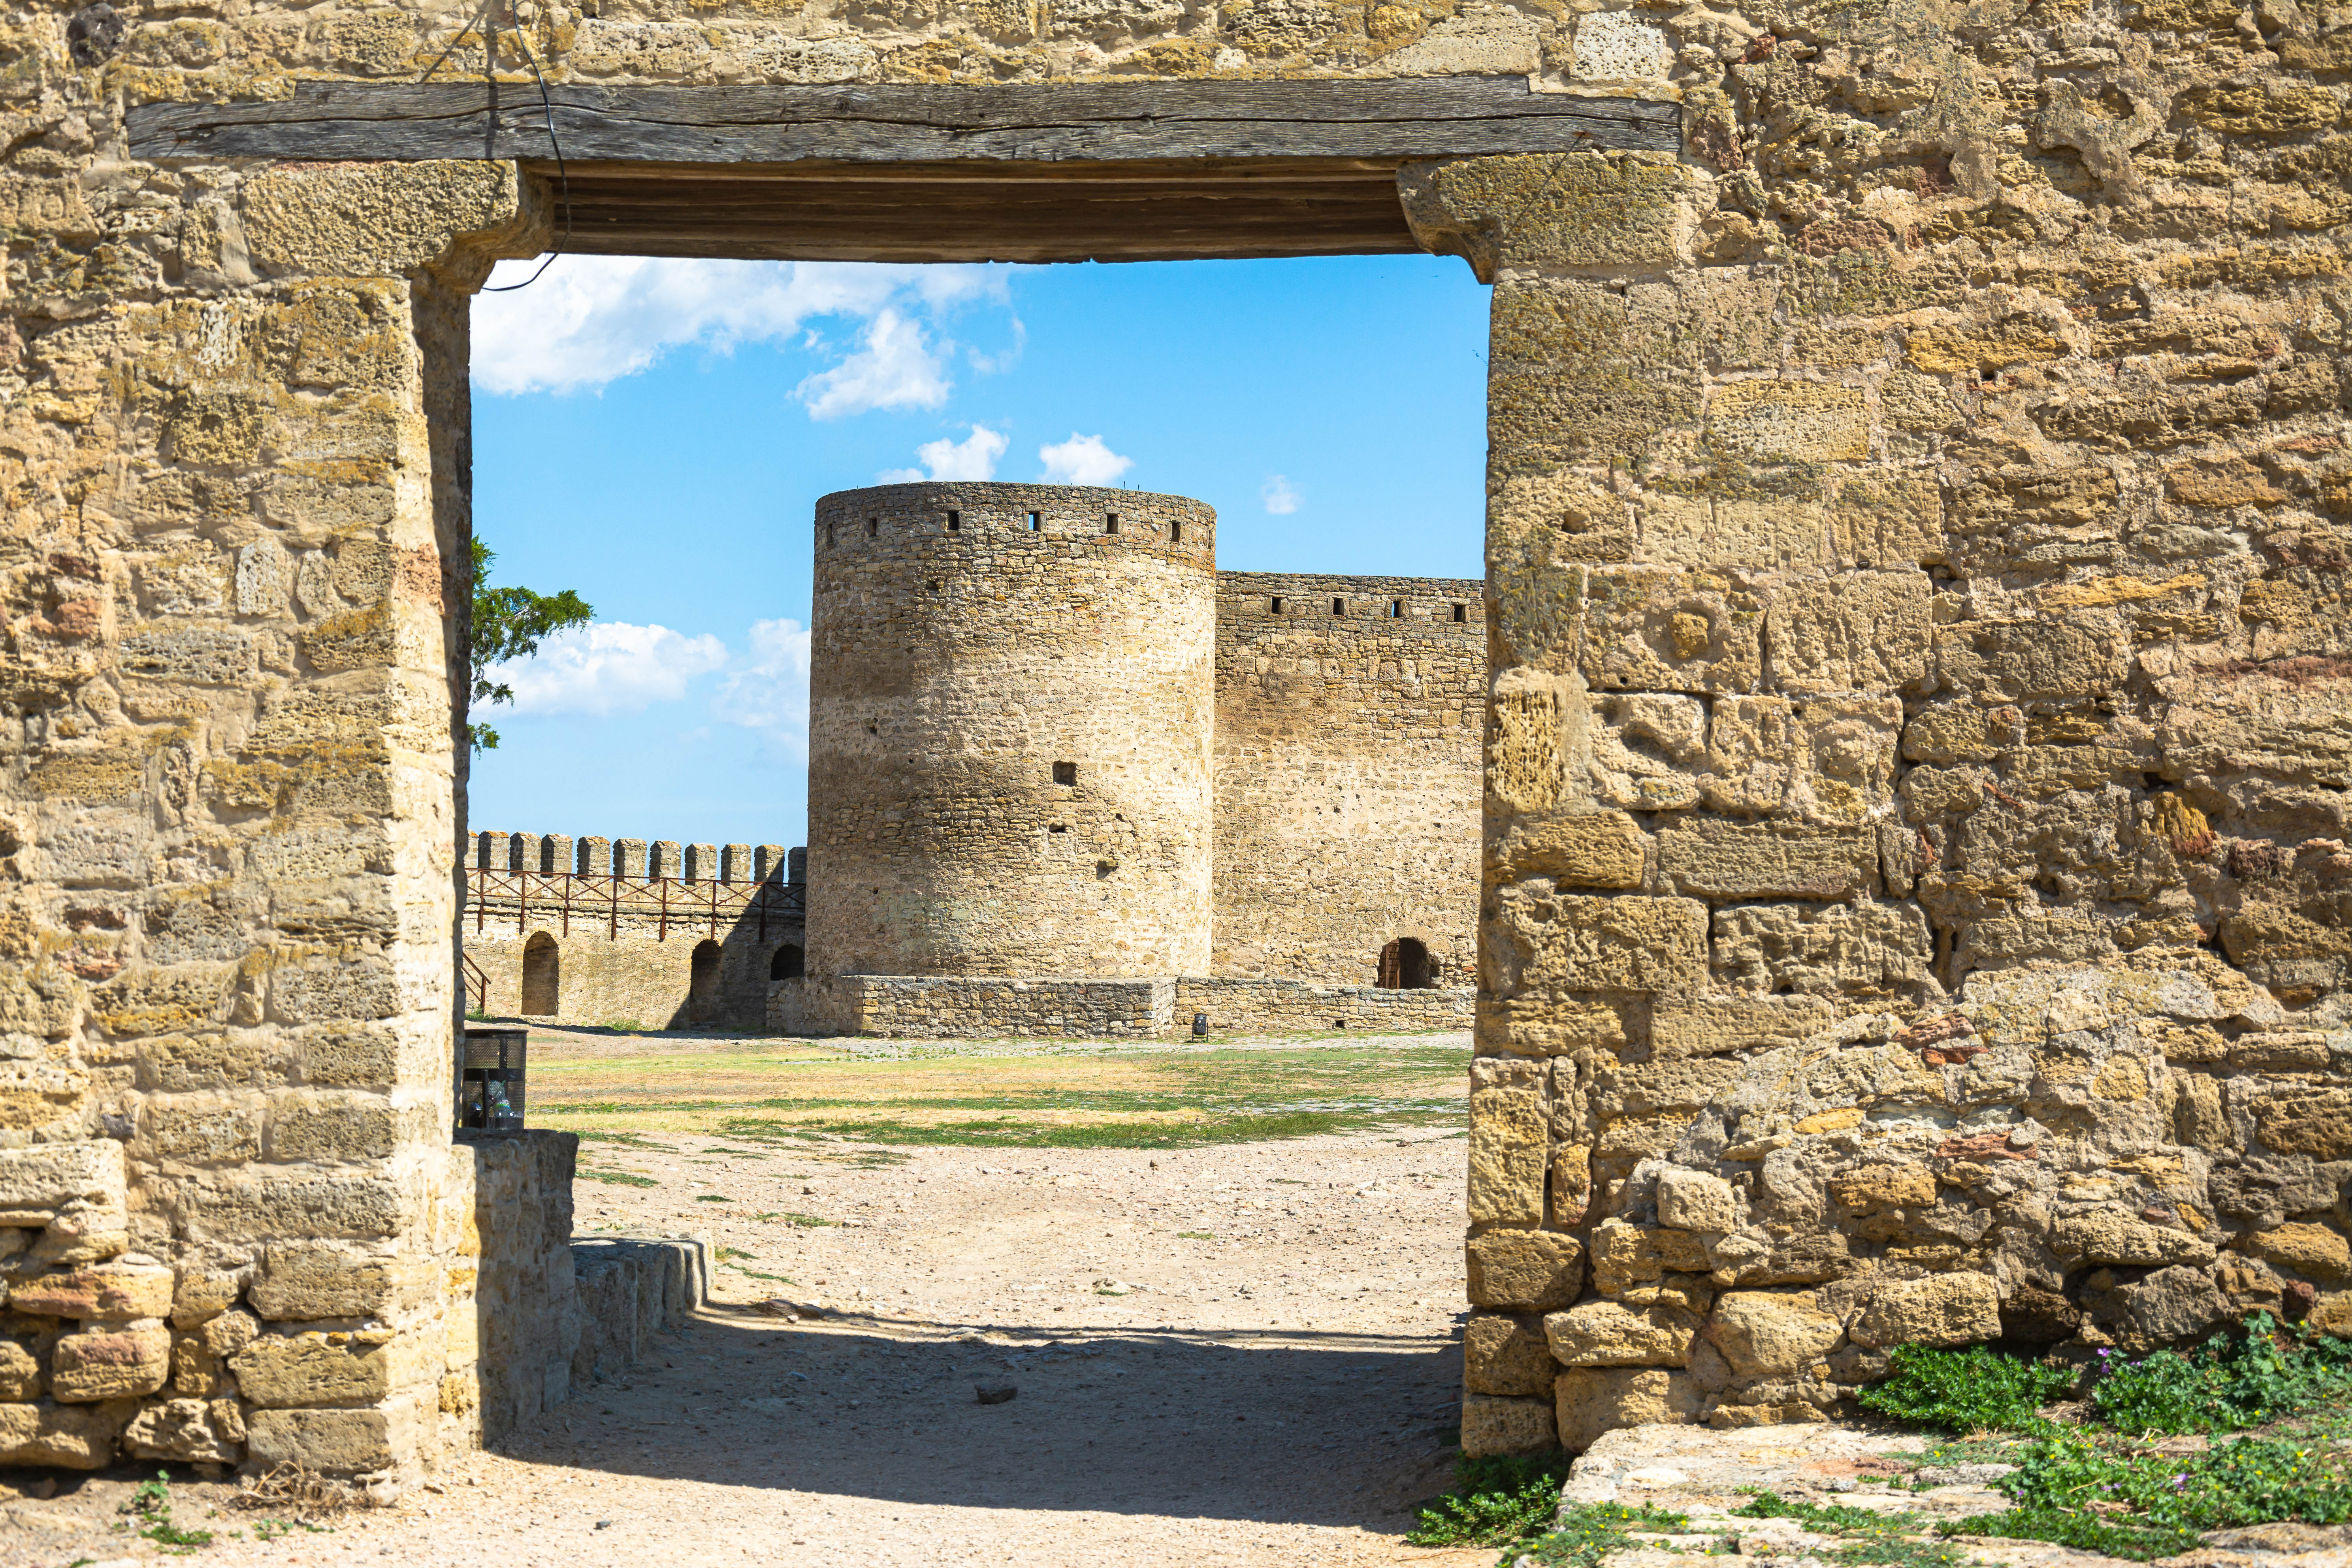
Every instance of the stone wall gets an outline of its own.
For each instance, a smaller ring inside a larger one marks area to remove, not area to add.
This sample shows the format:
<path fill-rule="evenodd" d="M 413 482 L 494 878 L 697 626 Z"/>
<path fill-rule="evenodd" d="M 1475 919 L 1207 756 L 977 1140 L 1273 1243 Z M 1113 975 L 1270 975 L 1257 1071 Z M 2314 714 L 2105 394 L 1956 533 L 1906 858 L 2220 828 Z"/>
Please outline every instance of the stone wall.
<path fill-rule="evenodd" d="M 810 682 L 810 973 L 821 974 L 1139 976 L 1206 968 L 1209 941 L 1214 513 L 1195 500 L 1108 489 L 972 483 L 899 485 L 826 496 L 817 505 Z"/>
<path fill-rule="evenodd" d="M 1969 1338 L 2016 1321 L 2078 1348 L 2146 1339 L 2270 1297 L 2332 1321 L 2341 1248 L 2351 701 L 2345 640 L 2347 37 L 2336 12 L 2190 0 L 2086 0 L 2065 7 L 1794 5 L 1654 10 L 1280 4 L 926 11 L 816 1 L 792 13 L 534 12 L 532 52 L 552 82 L 996 81 L 1481 72 L 1680 104 L 1680 153 L 1507 155 L 1408 166 L 1401 188 L 1417 236 L 1491 279 L 1487 737 L 1470 1237 L 1475 1289 L 1473 1447 L 1549 1440 L 1564 1389 L 1573 1433 L 1643 1411 L 1748 1421 L 1828 1408 L 1892 1337 Z M 0 1408 L 14 1456 L 47 1454 L 52 1424 L 151 1420 L 156 1452 L 300 1453 L 340 1476 L 396 1489 L 449 1425 L 428 1396 L 461 1243 L 446 1108 L 455 984 L 468 490 L 467 300 L 497 256 L 537 253 L 551 231 L 547 191 L 513 164 L 130 160 L 126 105 L 284 97 L 297 78 L 400 80 L 493 69 L 469 6 L 327 4 L 21 15 L 6 30 L 0 595 L 0 1138 L 11 1158 L 116 1144 L 123 1176 L 26 1185 L 6 1337 L 37 1368 L 89 1324 L 125 1325 L 66 1355 L 67 1401 L 16 1377 Z M 289 1344 L 371 1315 L 389 1337 L 346 1405 L 258 1405 L 241 1441 L 205 1395 L 107 1394 L 96 1366 L 159 1376 L 158 1335 L 229 1322 L 234 1301 Z M 1513 1313 L 1559 1309 L 1538 1356 Z"/>
<path fill-rule="evenodd" d="M 2341 156 L 2331 46 L 2300 15 L 2096 7 L 1953 28 L 1815 10 L 1675 19 L 1692 156 L 1481 160 L 1409 172 L 1405 201 L 1425 237 L 1494 279 L 1489 548 L 1493 642 L 1480 1015 L 1472 1093 L 1466 1440 L 1474 1449 L 1539 1447 L 1635 1420 L 1804 1421 L 1843 1407 L 1895 1344 L 2007 1340 L 2080 1355 L 2190 1337 L 2259 1305 L 2345 1327 L 2346 1036 L 2347 689 L 2336 621 L 2315 612 L 2342 573 L 2339 190 L 2295 190 L 2290 172 Z M 1816 144 L 1795 128 L 1835 122 L 1856 139 Z M 2095 91 L 2133 112 L 2101 121 L 2083 108 Z"/>
<path fill-rule="evenodd" d="M 1342 984 L 1373 984 L 1384 945 L 1404 938 L 1426 945 L 1440 984 L 1464 985 L 1475 979 L 1480 751 L 1486 650 L 1482 584 L 1470 581 L 1229 573 L 1218 574 L 1215 837 L 1212 973 Z"/>
<path fill-rule="evenodd" d="M 1373 1033 L 1467 1029 L 1473 1026 L 1476 991 L 1465 986 L 1390 990 L 1374 986 L 1323 986 L 1293 980 L 1220 977 L 1181 977 L 1176 981 L 1173 1024 L 1179 1033 L 1189 1030 L 1195 1013 L 1206 1013 L 1212 1033 L 1363 1030 Z"/>
<path fill-rule="evenodd" d="M 717 1026 L 753 1031 L 764 1026 L 769 984 L 804 965 L 805 850 L 772 845 L 713 845 L 488 832 L 472 835 L 461 937 L 470 964 L 468 1006 L 489 1016 L 544 1017 L 564 1023 L 676 1028 Z"/>
<path fill-rule="evenodd" d="M 1171 1027 L 1178 983 L 1165 977 L 1118 980 L 984 976 L 908 976 L 845 975 L 781 982 L 771 988 L 766 1022 L 781 1033 L 913 1037 L 1054 1037 L 1103 1038 L 1166 1035 Z"/>

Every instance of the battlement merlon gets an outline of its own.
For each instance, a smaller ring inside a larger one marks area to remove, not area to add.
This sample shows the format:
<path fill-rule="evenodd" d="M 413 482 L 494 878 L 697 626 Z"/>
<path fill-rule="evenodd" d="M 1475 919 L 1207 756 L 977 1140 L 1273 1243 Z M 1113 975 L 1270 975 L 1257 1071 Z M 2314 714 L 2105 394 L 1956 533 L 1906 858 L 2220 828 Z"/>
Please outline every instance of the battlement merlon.
<path fill-rule="evenodd" d="M 641 881 L 660 878 L 687 881 L 744 884 L 780 880 L 793 887 L 805 882 L 806 849 L 771 844 L 680 844 L 677 841 L 508 833 L 486 830 L 471 834 L 467 862 L 472 868 L 552 875 L 562 873 Z"/>

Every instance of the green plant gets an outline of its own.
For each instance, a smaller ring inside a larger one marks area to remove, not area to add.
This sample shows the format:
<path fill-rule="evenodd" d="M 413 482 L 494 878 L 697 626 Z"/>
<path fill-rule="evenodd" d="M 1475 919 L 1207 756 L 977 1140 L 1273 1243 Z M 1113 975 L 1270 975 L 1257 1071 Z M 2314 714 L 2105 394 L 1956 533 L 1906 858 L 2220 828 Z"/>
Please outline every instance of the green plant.
<path fill-rule="evenodd" d="M 1994 1484 L 2018 1506 L 2006 1513 L 1974 1518 L 1948 1527 L 1951 1532 L 2053 1541 L 2116 1556 L 2146 1560 L 2187 1551 L 2200 1532 L 2253 1523 L 2289 1521 L 2325 1524 L 2352 1521 L 2352 1486 L 2341 1451 L 2273 1438 L 2244 1436 L 2186 1456 L 2148 1453 L 2103 1433 L 2058 1429 L 2030 1447 L 2019 1468 Z"/>
<path fill-rule="evenodd" d="M 695 1201 L 709 1203 L 730 1203 L 734 1200 L 725 1195 L 711 1194 L 697 1194 Z"/>
<path fill-rule="evenodd" d="M 1964 1351 L 1902 1344 L 1890 1352 L 1891 1376 L 1858 1395 L 1864 1408 L 1906 1422 L 1962 1433 L 1984 1429 L 2026 1430 L 2038 1426 L 2037 1407 L 2067 1393 L 2076 1374 L 2000 1353 L 1980 1345 Z"/>
<path fill-rule="evenodd" d="M 1206 1241 L 1213 1241 L 1218 1238 L 1212 1233 L 1191 1231 L 1181 1231 L 1176 1234 L 1179 1238 Z"/>
<path fill-rule="evenodd" d="M 629 1173 L 595 1170 L 584 1167 L 576 1167 L 575 1175 L 579 1178 L 612 1184 L 640 1187 L 652 1187 L 659 1184 L 656 1179 Z"/>
<path fill-rule="evenodd" d="M 2102 1422 L 2124 1432 L 2210 1432 L 2245 1429 L 2308 1406 L 2352 1386 L 2352 1343 L 2300 1326 L 2282 1327 L 2265 1312 L 2251 1316 L 2235 1335 L 2221 1331 L 2184 1354 L 2163 1350 L 2132 1362 L 2101 1350 L 2102 1369 L 2091 1396 Z"/>
<path fill-rule="evenodd" d="M 1559 1505 L 1561 1488 L 1568 1473 L 1569 1458 L 1563 1450 L 1542 1455 L 1465 1457 L 1457 1458 L 1454 1488 L 1423 1507 L 1406 1541 L 1413 1545 L 1505 1545 L 1530 1535 L 1549 1522 Z"/>
<path fill-rule="evenodd" d="M 1687 1527 L 1687 1517 L 1647 1506 L 1633 1507 L 1620 1504 L 1585 1504 L 1561 1508 L 1553 1527 L 1538 1536 L 1510 1542 L 1509 1561 L 1532 1562 L 1545 1568 L 1593 1568 L 1606 1553 L 1633 1544 L 1633 1531 L 1675 1531 Z"/>
<path fill-rule="evenodd" d="M 606 1029 L 620 1032 L 636 1033 L 643 1031 L 643 1026 L 639 1021 L 633 1018 L 615 1017 L 605 1020 L 600 1026 Z"/>
<path fill-rule="evenodd" d="M 173 1523 L 168 1471 L 159 1469 L 152 1480 L 139 1483 L 120 1510 L 131 1517 L 130 1522 L 117 1527 L 130 1529 L 136 1536 L 152 1542 L 171 1554 L 185 1554 L 213 1542 L 213 1531 L 184 1529 Z"/>
<path fill-rule="evenodd" d="M 1910 1512 L 1885 1512 L 1843 1505 L 1825 1505 L 1783 1499 L 1771 1492 L 1759 1492 L 1735 1514 L 1753 1518 L 1788 1518 L 1802 1523 L 1808 1530 L 1841 1538 L 1825 1554 L 1830 1561 L 1851 1565 L 1886 1565 L 1890 1568 L 1955 1568 L 1969 1561 L 1965 1552 L 1927 1538 L 1934 1528 L 1925 1517 Z"/>
<path fill-rule="evenodd" d="M 779 1216 L 793 1226 L 807 1228 L 836 1226 L 841 1223 L 816 1215 L 786 1210 Z"/>

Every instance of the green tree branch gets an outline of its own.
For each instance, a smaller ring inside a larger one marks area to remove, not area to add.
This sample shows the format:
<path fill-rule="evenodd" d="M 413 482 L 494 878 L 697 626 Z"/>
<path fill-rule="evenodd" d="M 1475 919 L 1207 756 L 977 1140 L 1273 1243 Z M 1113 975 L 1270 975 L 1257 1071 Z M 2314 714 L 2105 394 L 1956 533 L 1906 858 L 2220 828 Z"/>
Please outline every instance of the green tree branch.
<path fill-rule="evenodd" d="M 511 687 L 489 678 L 489 670 L 506 661 L 534 654 L 543 638 L 558 631 L 587 623 L 593 615 L 593 607 L 570 588 L 549 596 L 520 586 L 489 586 L 487 577 L 496 555 L 478 536 L 471 542 L 472 615 L 468 655 L 471 681 L 469 706 L 513 702 Z M 496 729 L 472 721 L 469 717 L 466 724 L 467 739 L 475 752 L 497 748 L 500 741 Z"/>

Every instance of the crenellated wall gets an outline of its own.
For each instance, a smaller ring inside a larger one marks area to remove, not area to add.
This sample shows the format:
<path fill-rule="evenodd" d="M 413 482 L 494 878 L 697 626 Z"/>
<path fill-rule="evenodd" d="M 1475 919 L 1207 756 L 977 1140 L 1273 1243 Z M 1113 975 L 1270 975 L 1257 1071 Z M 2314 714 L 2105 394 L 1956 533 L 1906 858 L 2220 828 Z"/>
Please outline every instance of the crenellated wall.
<path fill-rule="evenodd" d="M 656 1028 L 718 1027 L 756 1031 L 767 1025 L 769 988 L 776 980 L 804 972 L 805 849 L 771 845 L 703 845 L 484 832 L 475 835 L 462 926 L 470 1011 L 490 1016 L 529 1016 L 572 1024 Z"/>

